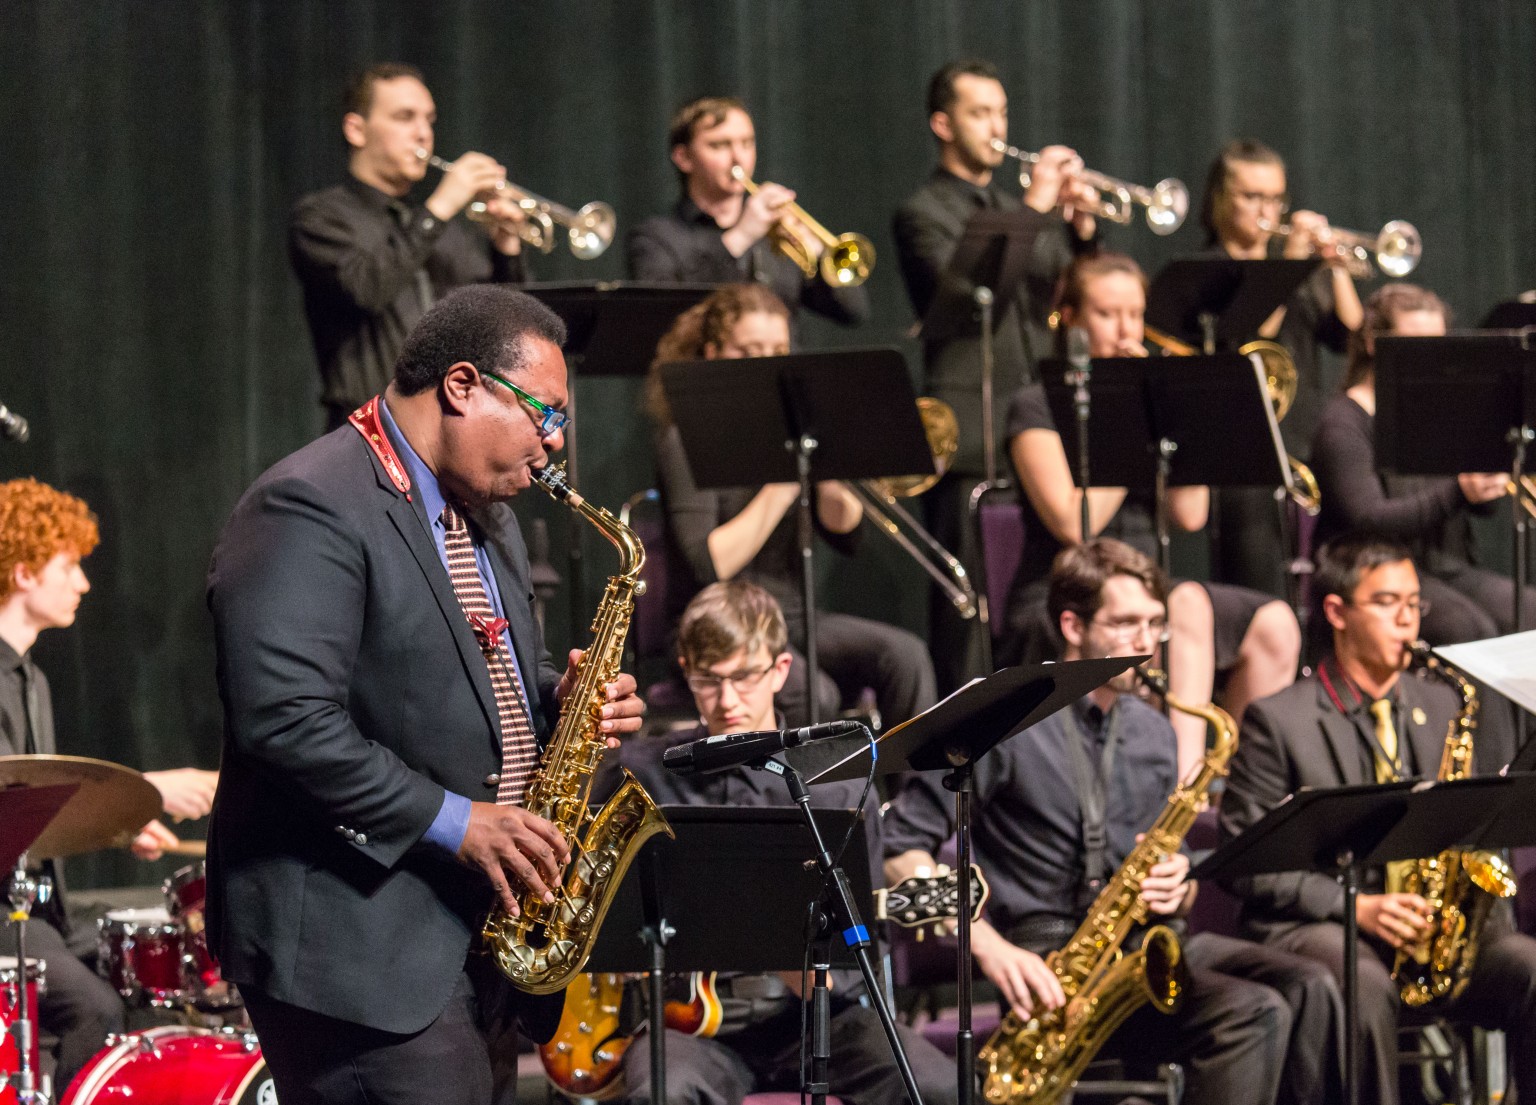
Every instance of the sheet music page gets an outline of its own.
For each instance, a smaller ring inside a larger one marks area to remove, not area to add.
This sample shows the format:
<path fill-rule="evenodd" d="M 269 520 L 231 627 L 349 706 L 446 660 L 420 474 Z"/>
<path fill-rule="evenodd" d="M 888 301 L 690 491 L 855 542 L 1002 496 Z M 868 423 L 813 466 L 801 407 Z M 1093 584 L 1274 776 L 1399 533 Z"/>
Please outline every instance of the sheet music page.
<path fill-rule="evenodd" d="M 1528 712 L 1536 712 L 1536 629 L 1486 640 L 1434 648 L 1435 653 L 1476 679 L 1484 682 Z"/>

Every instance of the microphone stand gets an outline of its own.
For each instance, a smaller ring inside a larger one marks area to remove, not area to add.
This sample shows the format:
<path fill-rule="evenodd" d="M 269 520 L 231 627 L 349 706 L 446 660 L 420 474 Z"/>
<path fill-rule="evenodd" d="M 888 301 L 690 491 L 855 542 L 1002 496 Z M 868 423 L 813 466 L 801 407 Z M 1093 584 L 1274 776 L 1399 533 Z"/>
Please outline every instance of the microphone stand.
<path fill-rule="evenodd" d="M 993 341 L 993 314 L 994 294 L 989 287 L 979 286 L 974 289 L 972 297 L 980 312 L 980 349 L 982 372 L 981 390 L 983 434 L 983 475 L 989 486 L 996 483 L 996 460 L 994 418 L 994 391 L 995 357 Z"/>
<path fill-rule="evenodd" d="M 1091 485 L 1089 441 L 1091 359 L 1088 354 L 1086 333 L 1074 327 L 1069 333 L 1068 339 L 1070 367 L 1065 375 L 1065 382 L 1074 388 L 1073 402 L 1078 433 L 1077 475 L 1081 491 L 1080 504 L 1080 542 L 1085 545 L 1091 538 L 1089 491 Z"/>
<path fill-rule="evenodd" d="M 27 986 L 26 925 L 35 902 L 48 902 L 52 895 L 52 881 L 46 877 L 34 878 L 27 873 L 25 851 L 18 858 L 7 887 L 11 918 L 14 924 L 17 970 L 15 1017 L 8 1030 L 17 1051 L 17 1069 L 13 1072 L 0 1073 L 0 1089 L 10 1088 L 14 1101 L 21 1105 L 52 1105 L 52 1079 L 33 1069 L 32 1053 L 37 1034 L 36 1010 L 32 1009 Z"/>
<path fill-rule="evenodd" d="M 754 765 L 782 777 L 792 798 L 801 811 L 816 846 L 815 866 L 824 878 L 824 893 L 816 908 L 813 955 L 812 1034 L 810 1071 L 802 1091 L 816 1105 L 825 1105 L 829 1092 L 829 1070 L 831 1050 L 830 1007 L 831 940 L 838 934 L 855 956 L 870 1000 L 881 1021 L 911 1105 L 923 1105 L 919 1090 L 871 959 L 871 939 L 859 915 L 850 884 L 842 867 L 836 864 L 824 842 L 810 806 L 811 795 L 802 777 L 789 763 L 778 757 L 769 757 Z"/>

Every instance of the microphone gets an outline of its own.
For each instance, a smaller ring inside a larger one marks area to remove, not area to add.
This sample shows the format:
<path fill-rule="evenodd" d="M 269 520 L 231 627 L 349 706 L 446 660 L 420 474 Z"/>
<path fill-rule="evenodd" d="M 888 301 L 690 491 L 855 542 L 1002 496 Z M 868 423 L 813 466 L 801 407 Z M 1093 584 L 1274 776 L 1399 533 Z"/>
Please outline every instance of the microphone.
<path fill-rule="evenodd" d="M 851 720 L 839 720 L 799 728 L 727 734 L 700 739 L 668 749 L 663 754 L 662 761 L 665 768 L 679 775 L 706 774 L 765 759 L 783 750 L 821 739 L 851 735 L 864 730 L 863 723 Z"/>
<path fill-rule="evenodd" d="M 1072 372 L 1083 373 L 1089 370 L 1091 358 L 1090 353 L 1091 347 L 1089 334 L 1085 328 L 1073 326 L 1067 330 L 1067 358 Z M 1069 376 L 1068 383 L 1078 382 Z"/>
<path fill-rule="evenodd" d="M 30 428 L 27 420 L 20 415 L 8 409 L 4 404 L 0 402 L 0 436 L 21 443 L 27 442 L 30 435 Z"/>

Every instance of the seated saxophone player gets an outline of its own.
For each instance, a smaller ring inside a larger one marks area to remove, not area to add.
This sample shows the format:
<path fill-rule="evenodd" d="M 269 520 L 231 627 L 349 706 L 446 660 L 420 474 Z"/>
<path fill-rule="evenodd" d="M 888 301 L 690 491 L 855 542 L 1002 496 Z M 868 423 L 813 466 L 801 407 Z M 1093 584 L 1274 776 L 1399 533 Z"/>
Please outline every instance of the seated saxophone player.
<path fill-rule="evenodd" d="M 975 962 L 1021 1018 L 1063 1006 L 1063 982 L 1042 957 L 1068 943 L 1108 880 L 1118 886 L 1120 870 L 1143 835 L 1163 813 L 1179 780 L 1173 729 L 1161 714 L 1135 694 L 1136 680 L 1129 671 L 1003 743 L 975 765 L 974 855 L 992 889 L 985 917 L 972 930 Z M 1271 955 L 1257 945 L 1204 934 L 1184 947 L 1191 978 L 1182 1006 L 1171 1015 L 1143 1005 L 1111 1036 L 1104 1053 L 1139 1065 L 1178 1061 L 1188 1074 L 1186 1103 L 1274 1102 L 1317 1101 L 1334 1084 L 1326 1063 L 1338 1020 L 1338 995 L 1324 973 L 1297 957 Z M 1061 660 L 1155 653 L 1165 627 L 1166 582 L 1152 560 L 1124 543 L 1103 537 L 1062 549 L 1052 567 L 1048 603 L 1062 640 Z M 954 833 L 953 800 L 936 771 L 915 776 L 889 807 L 884 826 L 887 881 L 910 876 Z M 1150 923 L 1169 923 L 1187 912 L 1195 891 L 1182 847 L 1130 875 L 1130 891 L 1146 903 Z"/>
<path fill-rule="evenodd" d="M 1513 584 L 1507 576 L 1478 565 L 1472 525 L 1473 516 L 1491 514 L 1507 491 L 1508 473 L 1464 473 L 1454 477 L 1397 477 L 1377 470 L 1374 430 L 1376 405 L 1375 342 L 1380 335 L 1439 336 L 1446 334 L 1450 311 L 1432 291 L 1399 281 L 1377 289 L 1367 301 L 1363 326 L 1351 336 L 1344 388 L 1325 405 L 1312 449 L 1312 465 L 1323 495 L 1316 536 L 1320 543 L 1347 532 L 1366 531 L 1406 543 L 1419 570 L 1422 595 L 1433 608 L 1423 611 L 1422 636 L 1433 645 L 1479 640 L 1513 632 Z M 1526 589 L 1526 607 L 1536 609 L 1536 588 Z"/>
<path fill-rule="evenodd" d="M 1185 581 L 1176 583 L 1168 597 L 1170 691 L 1183 702 L 1211 702 L 1218 674 L 1223 684 L 1222 706 L 1239 722 L 1248 702 L 1287 687 L 1295 678 L 1301 635 L 1295 615 L 1285 603 L 1254 590 L 1218 583 Z M 1020 388 L 1009 401 L 1006 445 L 1019 496 L 1025 531 L 1023 554 L 1010 591 L 1000 663 L 1048 660 L 1055 652 L 1055 623 L 1046 610 L 1049 568 L 1060 549 L 1081 543 L 1081 491 L 1075 486 L 1071 465 L 1041 383 Z M 1062 338 L 1072 326 L 1086 330 L 1092 357 L 1143 356 L 1146 278 L 1134 260 L 1121 254 L 1104 253 L 1075 260 L 1064 277 L 1060 301 Z M 1153 489 L 1097 487 L 1088 490 L 1091 536 L 1106 535 L 1126 542 L 1150 557 L 1156 554 Z M 1210 496 L 1207 487 L 1185 486 L 1168 490 L 1170 522 L 1180 530 L 1195 532 L 1205 528 Z M 1179 737 L 1179 767 L 1186 772 L 1205 751 L 1205 722 L 1176 712 L 1171 720 Z"/>
<path fill-rule="evenodd" d="M 1424 603 L 1418 573 L 1406 547 L 1380 538 L 1344 536 L 1321 549 L 1315 583 L 1332 636 L 1332 654 L 1319 662 L 1315 675 L 1249 707 L 1221 806 L 1221 836 L 1234 837 L 1301 787 L 1323 787 L 1435 776 L 1463 700 L 1446 686 L 1405 674 L 1410 644 L 1419 638 Z M 1433 911 L 1425 897 L 1400 890 L 1402 870 L 1365 871 L 1356 910 L 1360 931 L 1358 962 L 1362 1101 L 1390 1104 L 1398 1100 L 1396 1032 L 1401 1004 L 1398 985 L 1388 976 L 1396 950 L 1416 945 L 1428 932 Z M 1510 1068 L 1522 1100 L 1536 1095 L 1536 940 L 1516 933 L 1506 903 L 1489 914 L 1465 992 L 1435 1011 L 1507 1033 Z M 1249 933 L 1266 944 L 1315 959 L 1342 979 L 1344 890 L 1330 874 L 1297 872 L 1234 880 L 1233 889 L 1243 898 L 1243 921 Z"/>
<path fill-rule="evenodd" d="M 791 350 L 788 308 L 769 288 L 753 284 L 724 285 L 680 317 L 660 342 L 647 386 L 647 401 L 664 515 L 668 571 L 669 624 L 677 619 L 688 599 L 716 580 L 747 578 L 772 592 L 785 613 L 793 642 L 803 641 L 805 625 L 796 516 L 799 486 L 790 482 L 734 489 L 699 489 L 695 483 L 660 380 L 659 365 L 675 361 L 785 355 Z M 913 633 L 879 621 L 817 609 L 818 704 L 852 703 L 864 687 L 873 688 L 880 713 L 889 726 L 914 716 L 935 702 L 935 679 L 925 643 Z M 817 485 L 814 519 L 818 533 L 833 549 L 850 554 L 857 546 L 862 518 L 861 502 L 841 483 L 828 481 Z M 794 726 L 808 722 L 805 659 L 792 647 L 794 662 L 779 704 Z"/>
<path fill-rule="evenodd" d="M 688 604 L 678 629 L 677 650 L 700 720 L 694 727 L 627 743 L 621 759 L 659 803 L 744 807 L 792 805 L 781 778 L 743 765 L 717 773 L 680 776 L 662 767 L 661 754 L 667 748 L 709 736 L 778 729 L 786 722 L 775 709 L 775 697 L 785 686 L 791 664 L 786 623 L 776 600 L 762 587 L 740 578 L 708 585 Z M 800 973 L 777 975 L 735 975 L 716 978 L 723 1009 L 720 1028 L 711 1038 L 666 1029 L 666 1088 L 668 1105 L 739 1105 L 748 1093 L 799 1088 L 801 1027 Z M 864 985 L 856 970 L 834 971 L 830 1092 L 851 1105 L 878 1105 L 905 1100 L 904 1088 L 876 1012 L 859 1000 Z M 957 1101 L 954 1062 L 918 1034 L 903 1024 L 897 1028 L 925 1103 Z M 650 1048 L 642 1033 L 623 1054 L 626 1101 L 650 1102 Z M 844 781 L 811 786 L 815 806 L 851 809 L 858 805 L 864 784 Z M 872 804 L 867 809 L 873 865 L 878 886 L 879 821 Z"/>
<path fill-rule="evenodd" d="M 956 412 L 960 447 L 944 479 L 926 496 L 928 527 L 940 544 L 971 564 L 966 511 L 971 488 L 986 475 L 984 441 L 1000 442 L 1007 395 L 1036 378 L 1036 362 L 1052 352 L 1048 321 L 1059 277 L 1073 257 L 1096 247 L 1097 220 L 1084 203 L 1096 197 L 1073 173 L 1082 164 L 1075 151 L 1061 144 L 1043 148 L 1025 190 L 1014 171 L 1002 171 L 1006 156 L 992 144 L 1008 140 L 1008 97 L 996 65 L 984 60 L 960 60 L 945 65 L 929 79 L 925 117 L 937 150 L 937 163 L 930 177 L 905 199 L 893 218 L 893 230 L 903 279 L 916 319 L 923 320 L 937 301 L 971 313 L 973 285 L 956 286 L 942 278 L 970 218 L 979 210 L 1058 212 L 1061 218 L 1038 237 L 1017 295 L 995 305 L 993 426 L 983 426 L 983 367 L 979 326 L 970 333 L 923 339 L 924 393 L 943 400 Z M 965 650 L 972 626 L 960 619 L 947 599 L 935 588 L 930 603 L 933 654 L 946 691 L 978 673 Z"/>
<path fill-rule="evenodd" d="M 827 283 L 818 266 L 811 276 L 775 248 L 774 229 L 787 221 L 813 261 L 819 261 L 824 244 L 803 229 L 785 209 L 797 194 L 783 185 L 765 181 L 753 196 L 734 170 L 751 180 L 756 172 L 757 152 L 754 123 L 744 103 L 735 97 L 711 96 L 693 100 L 674 113 L 668 132 L 669 155 L 677 173 L 681 193 L 671 212 L 651 217 L 635 226 L 626 239 L 628 274 L 636 280 L 673 283 L 760 282 L 773 290 L 794 314 L 802 307 L 842 325 L 857 325 L 869 320 L 869 293 L 861 286 L 835 287 Z"/>
<path fill-rule="evenodd" d="M 525 491 L 563 443 L 568 393 L 561 320 L 531 297 L 508 287 L 477 284 L 439 299 L 406 340 L 389 386 L 343 425 L 259 475 L 236 506 L 216 545 L 208 582 L 225 724 L 223 760 L 208 849 L 208 932 L 226 978 L 238 984 L 284 1104 L 428 1101 L 483 1105 L 493 1093 L 493 1063 L 516 1053 L 496 1046 L 515 1020 L 534 1039 L 548 1038 L 559 1018 L 561 998 L 514 991 L 479 941 L 480 926 L 494 906 L 517 915 L 520 901 L 549 903 L 572 847 L 558 827 L 520 804 L 560 707 L 577 682 L 577 651 L 561 669 L 551 661 L 533 613 L 527 551 L 508 500 Z M 593 691 L 591 741 L 638 730 L 644 708 L 627 673 Z"/>

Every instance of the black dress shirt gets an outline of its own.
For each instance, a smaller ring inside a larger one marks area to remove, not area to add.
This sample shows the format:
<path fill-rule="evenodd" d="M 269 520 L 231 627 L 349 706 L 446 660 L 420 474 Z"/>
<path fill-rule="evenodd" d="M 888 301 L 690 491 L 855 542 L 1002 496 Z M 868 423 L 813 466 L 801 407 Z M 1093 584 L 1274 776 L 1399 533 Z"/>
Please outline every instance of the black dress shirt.
<path fill-rule="evenodd" d="M 421 205 L 389 196 L 350 176 L 343 184 L 302 197 L 292 211 L 289 239 L 291 264 L 303 288 L 305 309 L 322 378 L 322 403 L 332 410 L 332 425 L 387 385 L 407 334 L 434 300 L 454 288 L 471 283 L 521 281 L 527 277 L 522 255 L 508 256 L 493 248 L 484 234 L 461 219 L 440 222 Z"/>
<path fill-rule="evenodd" d="M 1083 909 L 1086 852 L 1077 777 L 1067 741 L 1080 732 L 1090 741 L 1100 730 L 1097 705 L 1085 698 L 999 745 L 976 763 L 973 832 L 974 856 L 992 887 L 986 915 L 995 928 L 1006 934 L 1023 920 L 1049 916 L 1078 922 Z M 1176 749 L 1172 727 L 1163 716 L 1134 696 L 1120 695 L 1110 713 L 1120 713 L 1118 748 L 1106 785 L 1106 859 L 1110 872 L 1118 868 L 1135 845 L 1135 836 L 1147 830 L 1162 812 L 1177 780 Z M 942 772 L 926 772 L 915 777 L 888 808 L 882 830 L 887 858 L 916 848 L 933 854 L 954 832 L 954 795 L 942 787 Z M 1070 710 L 1078 722 L 1075 730 L 1064 715 Z M 1097 748 L 1088 751 L 1096 761 Z"/>
<path fill-rule="evenodd" d="M 34 753 L 53 753 L 56 748 L 50 689 L 46 677 L 31 661 L 29 655 L 19 655 L 4 641 L 0 639 L 0 755 L 16 755 Z"/>
<path fill-rule="evenodd" d="M 854 325 L 867 321 L 871 308 L 864 287 L 832 288 L 818 275 L 808 280 L 798 266 L 778 252 L 769 238 L 760 239 L 740 257 L 733 257 L 722 242 L 723 227 L 684 194 L 669 214 L 654 216 L 635 226 L 626 239 L 629 275 L 636 280 L 666 283 L 726 283 L 759 282 L 772 289 L 794 314 L 802 306 L 839 324 Z"/>

